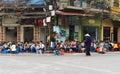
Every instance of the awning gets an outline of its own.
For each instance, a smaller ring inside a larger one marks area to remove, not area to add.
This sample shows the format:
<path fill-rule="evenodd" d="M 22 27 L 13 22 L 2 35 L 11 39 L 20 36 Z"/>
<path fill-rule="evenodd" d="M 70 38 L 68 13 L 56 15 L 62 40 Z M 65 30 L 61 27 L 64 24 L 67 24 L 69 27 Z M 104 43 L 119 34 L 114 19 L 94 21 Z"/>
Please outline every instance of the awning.
<path fill-rule="evenodd" d="M 13 0 L 3 0 L 4 3 L 13 3 L 15 1 Z"/>
<path fill-rule="evenodd" d="M 91 14 L 86 14 L 75 12 L 66 12 L 60 11 L 56 11 L 56 14 L 60 15 L 64 15 L 73 16 L 95 16 Z"/>
<path fill-rule="evenodd" d="M 25 4 L 31 6 L 43 6 L 44 5 L 44 1 L 46 0 L 3 0 L 3 3 L 9 4 L 13 4 L 17 2 L 19 6 L 19 4 Z"/>
<path fill-rule="evenodd" d="M 30 5 L 35 6 L 33 5 L 37 6 L 44 5 L 44 0 L 29 0 L 27 3 L 27 5 Z"/>
<path fill-rule="evenodd" d="M 105 13 L 109 13 L 109 11 L 107 10 L 98 9 L 87 7 L 85 8 L 72 6 L 68 6 L 64 8 L 63 11 L 73 11 L 73 10 L 77 12 L 83 12 L 81 11 L 85 12 L 86 10 L 90 12 L 99 13 L 104 12 Z"/>

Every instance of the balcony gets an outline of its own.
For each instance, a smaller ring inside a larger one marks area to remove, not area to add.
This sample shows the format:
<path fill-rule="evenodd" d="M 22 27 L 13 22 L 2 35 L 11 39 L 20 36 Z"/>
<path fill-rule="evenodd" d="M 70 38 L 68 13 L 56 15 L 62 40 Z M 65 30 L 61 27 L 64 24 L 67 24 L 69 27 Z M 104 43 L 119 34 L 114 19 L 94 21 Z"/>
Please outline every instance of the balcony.
<path fill-rule="evenodd" d="M 97 9 L 101 9 L 108 10 L 109 12 L 110 8 L 110 3 L 105 1 L 101 1 L 101 2 L 98 0 L 89 0 L 85 1 L 75 0 L 73 4 L 71 4 L 71 6 L 80 7 L 86 9 L 86 8 L 90 9 L 88 8 Z"/>
<path fill-rule="evenodd" d="M 43 15 L 44 0 L 0 0 L 0 13 L 1 17 L 3 15 L 16 15 L 14 16 L 19 15 L 17 16 L 22 15 L 28 15 L 26 16 L 31 15 Z"/>

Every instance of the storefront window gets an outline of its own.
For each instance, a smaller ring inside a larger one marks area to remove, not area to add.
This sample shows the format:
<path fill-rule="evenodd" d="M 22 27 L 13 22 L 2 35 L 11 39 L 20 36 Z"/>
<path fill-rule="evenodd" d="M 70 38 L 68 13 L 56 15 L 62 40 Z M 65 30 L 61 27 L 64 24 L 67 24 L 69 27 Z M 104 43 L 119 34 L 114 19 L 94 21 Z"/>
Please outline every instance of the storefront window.
<path fill-rule="evenodd" d="M 88 34 L 86 33 L 90 34 L 90 35 L 92 39 L 92 40 L 97 39 L 98 35 L 97 37 L 97 29 L 96 31 L 97 27 L 83 27 L 83 35 Z"/>
<path fill-rule="evenodd" d="M 114 5 L 115 7 L 119 7 L 119 0 L 114 0 Z"/>

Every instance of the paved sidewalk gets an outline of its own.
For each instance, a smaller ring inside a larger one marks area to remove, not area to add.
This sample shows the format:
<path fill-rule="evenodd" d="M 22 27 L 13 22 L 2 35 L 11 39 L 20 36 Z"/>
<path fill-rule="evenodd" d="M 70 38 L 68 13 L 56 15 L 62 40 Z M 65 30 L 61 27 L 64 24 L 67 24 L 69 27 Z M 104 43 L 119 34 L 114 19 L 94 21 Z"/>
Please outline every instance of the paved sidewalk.
<path fill-rule="evenodd" d="M 6 54 L 0 53 L 0 56 L 57 56 L 52 53 L 46 53 L 42 54 L 30 53 L 26 53 L 12 54 L 10 53 Z M 98 55 L 111 55 L 112 53 L 112 55 L 116 54 L 120 54 L 119 50 L 118 52 L 107 52 L 104 54 L 100 54 L 96 52 L 91 52 L 91 56 Z M 75 53 L 71 54 L 69 53 L 65 53 L 65 55 L 58 55 L 61 56 L 74 56 L 77 55 L 75 56 L 80 55 L 82 56 L 86 54 L 84 53 Z"/>

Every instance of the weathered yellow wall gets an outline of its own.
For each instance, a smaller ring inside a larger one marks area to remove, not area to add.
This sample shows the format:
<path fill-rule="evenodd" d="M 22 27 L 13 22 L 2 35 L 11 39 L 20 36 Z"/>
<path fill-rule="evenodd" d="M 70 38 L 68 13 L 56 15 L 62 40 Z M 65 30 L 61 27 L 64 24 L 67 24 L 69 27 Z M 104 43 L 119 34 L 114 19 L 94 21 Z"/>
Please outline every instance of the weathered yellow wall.
<path fill-rule="evenodd" d="M 111 0 L 111 11 L 112 9 L 111 15 L 113 15 L 112 18 L 113 20 L 120 21 L 120 17 L 118 16 L 120 13 L 120 0 L 119 1 L 119 7 L 117 7 L 113 6 L 113 4 L 114 0 Z M 116 38 L 118 38 L 118 42 L 120 42 L 120 26 L 118 29 L 118 35 L 117 33 L 118 37 Z"/>
<path fill-rule="evenodd" d="M 114 15 L 115 15 L 120 13 L 120 0 L 119 1 L 119 6 L 117 7 L 114 6 L 114 0 L 111 0 L 111 4 L 110 2 L 112 12 L 110 12 Z"/>
<path fill-rule="evenodd" d="M 120 12 L 120 7 L 111 7 L 112 13 L 113 14 L 119 14 Z"/>
<path fill-rule="evenodd" d="M 112 21 L 108 19 L 106 19 L 104 20 L 102 25 L 105 26 L 113 27 Z"/>
<path fill-rule="evenodd" d="M 111 0 L 110 6 L 113 7 L 113 4 L 114 0 Z"/>
<path fill-rule="evenodd" d="M 118 29 L 118 42 L 120 42 L 120 26 Z"/>

